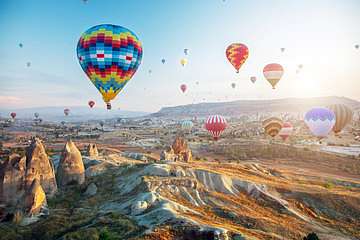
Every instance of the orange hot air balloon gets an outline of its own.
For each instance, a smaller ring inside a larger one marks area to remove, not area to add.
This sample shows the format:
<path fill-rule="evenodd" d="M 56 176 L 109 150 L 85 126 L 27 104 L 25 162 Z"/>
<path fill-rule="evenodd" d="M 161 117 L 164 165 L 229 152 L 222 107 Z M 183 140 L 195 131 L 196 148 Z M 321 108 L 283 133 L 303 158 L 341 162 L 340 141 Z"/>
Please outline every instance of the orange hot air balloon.
<path fill-rule="evenodd" d="M 237 72 L 238 74 L 240 68 L 244 63 L 248 57 L 249 53 L 248 47 L 246 45 L 239 43 L 234 43 L 230 45 L 229 45 L 226 50 L 226 56 L 230 63 L 233 65 Z"/>
<path fill-rule="evenodd" d="M 185 93 L 185 92 L 187 89 L 187 85 L 185 84 L 181 84 L 180 88 L 183 93 Z"/>
<path fill-rule="evenodd" d="M 93 108 L 95 104 L 95 102 L 91 100 L 88 102 L 88 105 L 91 107 L 89 108 Z"/>
<path fill-rule="evenodd" d="M 15 112 L 11 112 L 10 115 L 14 120 L 17 114 Z"/>

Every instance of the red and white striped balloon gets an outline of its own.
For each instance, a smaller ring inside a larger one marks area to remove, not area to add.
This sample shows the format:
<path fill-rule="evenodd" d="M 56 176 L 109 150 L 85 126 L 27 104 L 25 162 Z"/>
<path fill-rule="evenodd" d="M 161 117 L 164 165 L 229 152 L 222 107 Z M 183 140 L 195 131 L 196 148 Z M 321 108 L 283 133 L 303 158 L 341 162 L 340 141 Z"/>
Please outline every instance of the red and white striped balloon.
<path fill-rule="evenodd" d="M 279 133 L 279 135 L 285 142 L 287 138 L 291 135 L 293 131 L 293 127 L 291 123 L 287 122 L 285 122 L 282 127 L 282 128 Z"/>
<path fill-rule="evenodd" d="M 205 129 L 209 132 L 210 132 L 213 137 L 214 141 L 218 140 L 223 131 L 226 129 L 227 125 L 225 118 L 220 115 L 212 115 L 207 118 L 205 125 Z"/>
<path fill-rule="evenodd" d="M 283 67 L 279 64 L 275 63 L 271 63 L 271 64 L 266 65 L 263 70 L 263 72 L 264 76 L 267 80 L 272 86 L 273 89 L 275 89 L 276 84 L 277 84 L 283 75 L 284 71 Z"/>

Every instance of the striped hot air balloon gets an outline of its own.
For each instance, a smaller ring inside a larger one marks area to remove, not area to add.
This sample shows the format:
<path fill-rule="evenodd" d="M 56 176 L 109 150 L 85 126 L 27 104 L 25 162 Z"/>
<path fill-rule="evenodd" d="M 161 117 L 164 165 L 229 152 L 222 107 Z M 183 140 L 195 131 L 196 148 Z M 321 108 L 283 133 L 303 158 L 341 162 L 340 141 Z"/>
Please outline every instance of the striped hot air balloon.
<path fill-rule="evenodd" d="M 276 117 L 271 117 L 265 120 L 264 120 L 262 124 L 266 134 L 272 137 L 273 138 L 278 135 L 280 131 L 282 128 L 283 124 L 282 120 Z"/>
<path fill-rule="evenodd" d="M 285 141 L 286 141 L 288 137 L 292 134 L 293 130 L 293 127 L 291 123 L 289 122 L 285 122 L 282 127 L 279 133 L 279 136 Z"/>
<path fill-rule="evenodd" d="M 205 124 L 205 129 L 212 135 L 214 140 L 217 141 L 224 130 L 226 129 L 227 125 L 225 118 L 220 115 L 212 115 L 208 117 Z"/>
<path fill-rule="evenodd" d="M 335 126 L 334 124 L 333 130 L 335 133 L 336 134 L 340 133 L 344 127 L 352 121 L 353 117 L 353 112 L 350 108 L 343 104 L 333 104 L 335 105 L 330 105 L 328 108 L 334 112 L 336 119 Z"/>
<path fill-rule="evenodd" d="M 267 80 L 272 86 L 273 89 L 275 89 L 275 87 L 280 80 L 283 75 L 284 71 L 282 66 L 279 64 L 275 63 L 271 63 L 271 64 L 266 65 L 263 70 L 263 72 L 264 76 Z"/>

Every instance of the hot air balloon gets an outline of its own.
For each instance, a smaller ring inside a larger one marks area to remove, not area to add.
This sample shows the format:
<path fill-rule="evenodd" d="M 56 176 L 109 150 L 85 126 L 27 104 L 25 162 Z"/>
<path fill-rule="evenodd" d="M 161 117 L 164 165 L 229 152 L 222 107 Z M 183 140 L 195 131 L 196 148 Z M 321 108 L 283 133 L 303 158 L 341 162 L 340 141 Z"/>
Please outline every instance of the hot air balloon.
<path fill-rule="evenodd" d="M 28 67 L 32 66 L 31 65 L 31 62 L 27 62 L 26 65 Z"/>
<path fill-rule="evenodd" d="M 303 68 L 303 64 L 299 64 L 298 67 L 298 69 L 302 69 Z"/>
<path fill-rule="evenodd" d="M 191 130 L 193 126 L 194 125 L 192 121 L 188 120 L 185 120 L 181 122 L 181 129 L 187 131 L 191 131 Z"/>
<path fill-rule="evenodd" d="M 180 61 L 181 65 L 184 67 L 186 64 L 187 66 L 188 60 L 186 58 L 182 58 Z"/>
<path fill-rule="evenodd" d="M 236 83 L 231 83 L 231 87 L 234 88 L 236 87 Z"/>
<path fill-rule="evenodd" d="M 161 61 L 164 65 L 166 61 L 167 60 L 163 59 Z"/>
<path fill-rule="evenodd" d="M 340 133 L 344 127 L 352 121 L 353 117 L 353 112 L 350 108 L 343 104 L 333 104 L 335 105 L 330 105 L 328 108 L 334 112 L 336 120 L 333 130 L 335 133 L 336 134 Z"/>
<path fill-rule="evenodd" d="M 184 50 L 184 54 L 187 55 L 188 55 L 189 51 L 186 47 Z"/>
<path fill-rule="evenodd" d="M 279 64 L 275 63 L 271 63 L 271 64 L 266 65 L 263 70 L 263 72 L 264 76 L 267 80 L 272 86 L 272 87 L 274 90 L 277 83 L 278 83 L 282 76 L 284 72 L 283 67 Z"/>
<path fill-rule="evenodd" d="M 257 79 L 255 76 L 251 76 L 250 79 L 252 83 L 255 83 Z"/>
<path fill-rule="evenodd" d="M 226 129 L 227 125 L 225 118 L 220 115 L 212 115 L 207 118 L 205 125 L 205 129 L 212 135 L 214 140 L 217 141 L 224 130 Z"/>
<path fill-rule="evenodd" d="M 151 74 L 152 72 L 151 68 L 149 71 L 148 69 L 148 73 Z"/>
<path fill-rule="evenodd" d="M 11 112 L 10 115 L 12 118 L 12 119 L 16 119 L 15 118 L 17 114 L 15 112 Z"/>
<path fill-rule="evenodd" d="M 182 84 L 181 83 L 180 88 L 183 93 L 185 93 L 185 92 L 187 89 L 187 85 L 186 84 Z"/>
<path fill-rule="evenodd" d="M 263 121 L 262 125 L 265 131 L 265 133 L 273 138 L 278 135 L 283 125 L 283 124 L 282 120 L 276 117 L 271 117 Z"/>
<path fill-rule="evenodd" d="M 21 43 L 19 43 L 19 47 L 22 48 L 23 46 L 23 44 Z"/>
<path fill-rule="evenodd" d="M 335 125 L 336 119 L 334 112 L 327 108 L 319 107 L 318 108 L 314 108 L 308 111 L 305 115 L 305 119 L 304 119 L 306 124 L 314 136 L 318 137 L 319 138 L 323 138 L 327 136 Z"/>
<path fill-rule="evenodd" d="M 39 113 L 35 112 L 34 115 L 35 118 L 37 119 L 39 117 Z"/>
<path fill-rule="evenodd" d="M 292 134 L 293 130 L 293 127 L 291 123 L 289 122 L 285 122 L 282 126 L 282 127 L 278 135 L 285 141 L 286 141 L 288 137 Z"/>
<path fill-rule="evenodd" d="M 109 24 L 103 24 L 92 27 L 83 33 L 78 42 L 77 49 L 77 55 L 82 68 L 90 80 L 102 95 L 104 101 L 107 105 L 107 109 L 111 109 L 111 105 L 110 101 L 114 99 L 132 77 L 133 77 L 141 62 L 143 52 L 141 43 L 136 35 L 128 29 L 123 27 Z"/>
<path fill-rule="evenodd" d="M 65 121 L 61 121 L 61 124 L 64 126 L 65 125 Z"/>
<path fill-rule="evenodd" d="M 355 47 L 357 49 L 359 49 L 359 44 L 356 44 Z"/>
<path fill-rule="evenodd" d="M 92 100 L 91 100 L 87 102 L 89 103 L 87 104 L 91 107 L 89 108 L 93 108 L 95 104 L 96 103 Z"/>
<path fill-rule="evenodd" d="M 238 74 L 239 72 L 239 70 L 248 57 L 249 53 L 249 51 L 246 45 L 239 43 L 234 43 L 230 45 L 229 45 L 226 50 L 226 56 L 228 60 L 233 66 L 236 70 Z"/>
<path fill-rule="evenodd" d="M 199 81 L 196 81 L 196 85 L 199 85 Z"/>
<path fill-rule="evenodd" d="M 70 112 L 70 109 L 66 108 L 65 110 L 64 108 L 64 112 L 65 116 L 68 116 Z"/>
<path fill-rule="evenodd" d="M 281 52 L 284 52 L 285 50 L 286 49 L 282 47 L 281 49 L 280 47 Z"/>

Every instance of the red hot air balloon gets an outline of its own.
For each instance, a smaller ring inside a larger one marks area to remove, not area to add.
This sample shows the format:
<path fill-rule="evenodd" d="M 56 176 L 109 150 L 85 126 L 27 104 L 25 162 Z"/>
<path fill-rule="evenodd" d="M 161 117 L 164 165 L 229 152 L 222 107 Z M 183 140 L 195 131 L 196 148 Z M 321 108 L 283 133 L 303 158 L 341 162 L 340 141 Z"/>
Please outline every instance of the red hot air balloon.
<path fill-rule="evenodd" d="M 291 135 L 293 131 L 293 127 L 291 123 L 289 122 L 285 122 L 282 127 L 279 133 L 279 136 L 284 140 L 282 141 L 286 141 L 287 138 Z"/>
<path fill-rule="evenodd" d="M 68 116 L 70 112 L 70 109 L 66 108 L 65 110 L 64 108 L 64 112 L 65 116 Z"/>
<path fill-rule="evenodd" d="M 88 105 L 91 107 L 89 108 L 93 108 L 95 104 L 95 102 L 91 100 L 88 102 Z"/>
<path fill-rule="evenodd" d="M 183 93 L 185 93 L 185 92 L 187 89 L 187 85 L 185 84 L 181 84 L 180 88 Z"/>
<path fill-rule="evenodd" d="M 14 120 L 17 114 L 15 112 L 11 112 L 10 115 Z"/>
<path fill-rule="evenodd" d="M 212 134 L 214 140 L 217 141 L 224 130 L 226 129 L 227 125 L 225 118 L 219 115 L 212 115 L 207 118 L 205 125 L 205 129 Z"/>
<path fill-rule="evenodd" d="M 275 89 L 276 84 L 279 82 L 284 72 L 284 71 L 283 67 L 279 64 L 275 63 L 271 63 L 271 64 L 266 65 L 263 70 L 263 72 L 264 76 L 267 80 L 272 86 L 273 89 Z"/>
<path fill-rule="evenodd" d="M 246 60 L 248 58 L 249 52 L 248 48 L 246 45 L 239 43 L 234 43 L 230 45 L 229 45 L 226 50 L 226 56 L 229 62 L 231 63 L 238 73 L 240 68 Z"/>

